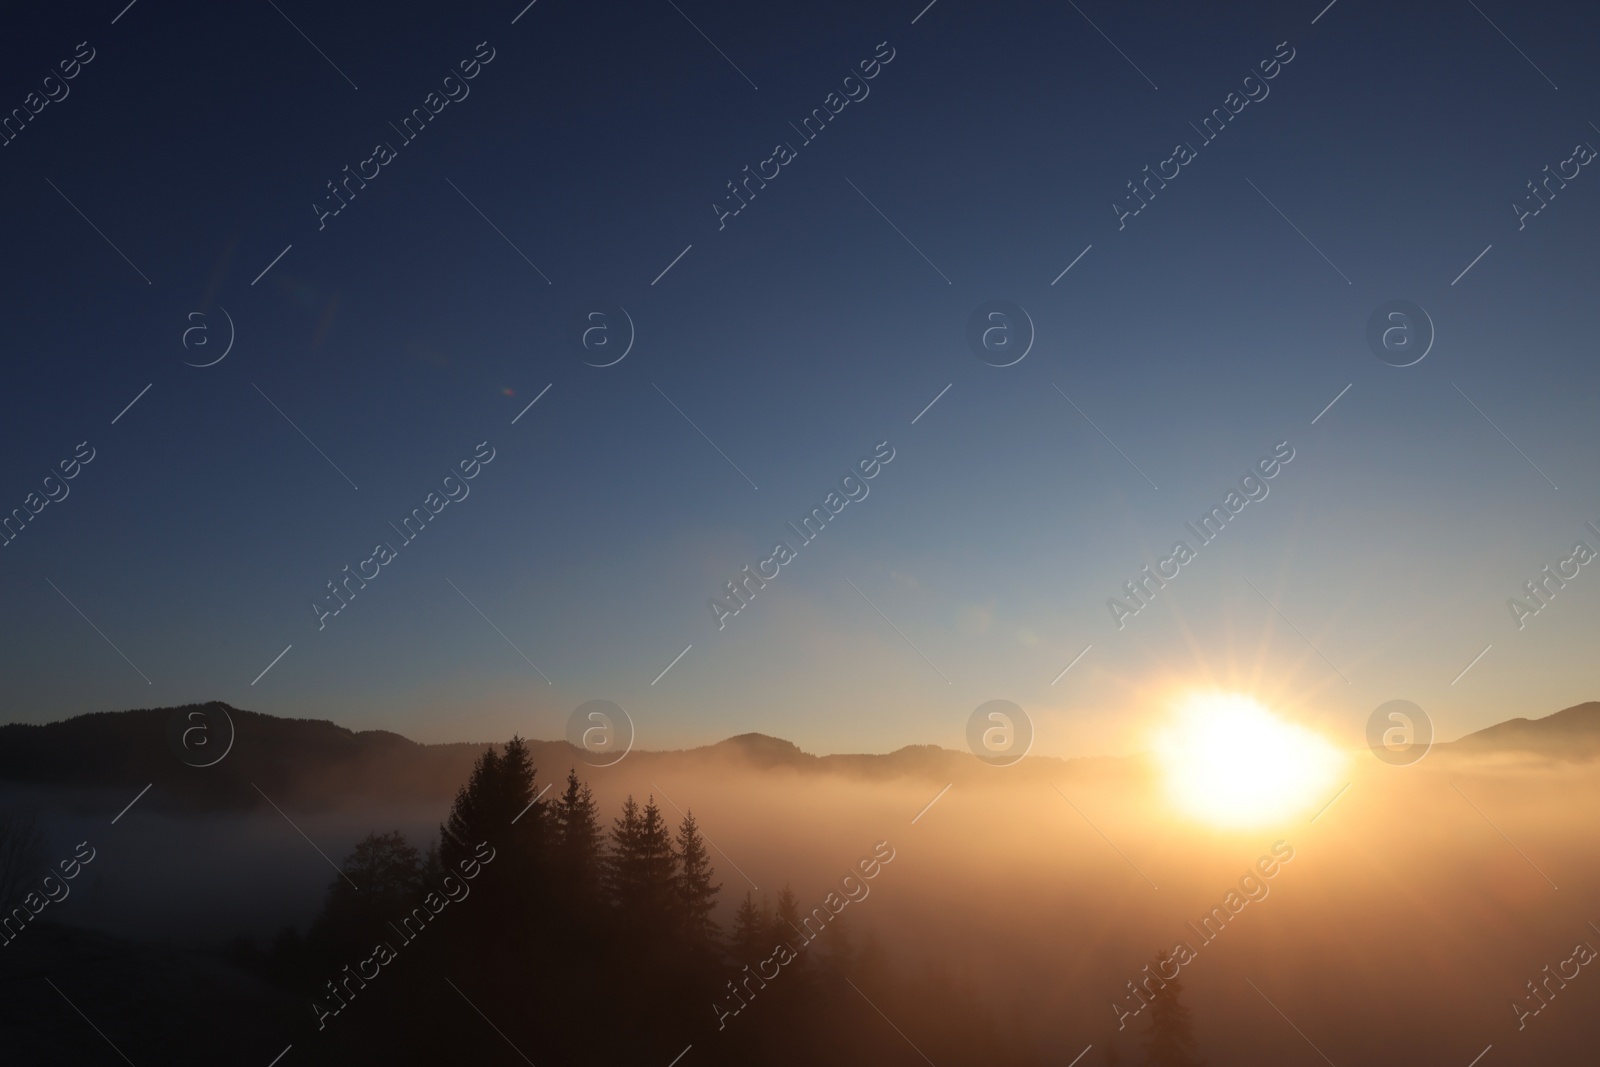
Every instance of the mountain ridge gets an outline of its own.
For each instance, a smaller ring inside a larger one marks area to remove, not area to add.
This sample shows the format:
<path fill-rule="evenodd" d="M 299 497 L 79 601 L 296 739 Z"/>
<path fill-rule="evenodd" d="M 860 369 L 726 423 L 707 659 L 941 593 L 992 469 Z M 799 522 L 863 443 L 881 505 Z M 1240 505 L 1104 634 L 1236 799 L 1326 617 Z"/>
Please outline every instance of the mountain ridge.
<path fill-rule="evenodd" d="M 1600 701 L 1587 701 L 1537 719 L 1519 717 L 1501 722 L 1464 736 L 1447 746 L 1454 750 L 1466 752 L 1490 749 L 1523 751 L 1560 759 L 1590 758 L 1600 753 Z"/>
<path fill-rule="evenodd" d="M 329 809 L 364 803 L 447 803 L 470 774 L 474 760 L 493 742 L 420 743 L 388 730 L 355 731 L 323 719 L 286 718 L 215 703 L 88 713 L 49 724 L 0 725 L 0 782 L 46 788 L 139 790 L 148 784 L 157 785 L 146 805 L 177 810 L 236 810 L 289 799 L 303 809 Z M 524 739 L 542 781 L 558 781 L 573 767 L 585 780 L 638 779 L 648 785 L 648 772 L 675 763 L 759 772 L 830 773 L 880 781 L 908 777 L 953 781 L 993 772 L 965 752 L 931 745 L 907 746 L 888 754 L 810 754 L 789 740 L 747 732 L 709 745 L 673 750 L 634 750 L 611 767 L 589 765 L 586 753 L 567 742 Z M 231 750 L 212 767 L 192 767 L 168 744 L 168 723 L 190 711 L 226 712 L 236 731 Z M 1038 756 L 1028 761 L 1030 773 L 1061 774 L 1068 761 Z"/>
<path fill-rule="evenodd" d="M 0 782 L 47 788 L 135 789 L 158 784 L 156 807 L 220 810 L 256 807 L 266 798 L 291 799 L 303 808 L 326 809 L 361 803 L 448 803 L 489 742 L 421 743 L 384 729 L 356 731 L 327 720 L 273 716 L 216 702 L 175 707 L 92 712 L 47 724 L 0 725 Z M 672 750 L 636 750 L 612 767 L 590 767 L 583 752 L 565 741 L 527 740 L 532 759 L 545 781 L 558 781 L 570 766 L 586 779 L 628 778 L 676 762 L 768 773 L 831 774 L 878 781 L 904 778 L 940 782 L 991 782 L 994 771 L 965 752 L 928 744 L 904 746 L 889 753 L 812 754 L 786 739 L 749 731 L 708 745 Z M 1446 753 L 1475 754 L 1513 750 L 1563 760 L 1600 758 L 1600 701 L 1589 701 L 1538 719 L 1513 718 L 1434 747 Z M 196 768 L 183 763 L 167 742 L 169 723 L 184 712 L 225 710 L 236 730 L 232 748 L 214 767 Z M 1143 765 L 1141 756 L 1062 759 L 1034 755 L 1009 768 L 1009 776 L 1046 779 L 1069 774 L 1126 773 Z"/>

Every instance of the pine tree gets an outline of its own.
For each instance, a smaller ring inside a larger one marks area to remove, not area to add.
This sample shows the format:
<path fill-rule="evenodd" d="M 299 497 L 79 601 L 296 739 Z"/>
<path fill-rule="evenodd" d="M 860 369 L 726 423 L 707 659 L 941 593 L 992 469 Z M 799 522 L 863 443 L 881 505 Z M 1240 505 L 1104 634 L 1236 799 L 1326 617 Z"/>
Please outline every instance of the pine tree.
<path fill-rule="evenodd" d="M 532 767 L 530 755 L 525 742 L 518 736 L 514 736 L 504 747 L 498 770 L 495 794 L 497 810 L 495 814 L 504 819 L 508 827 L 515 818 L 519 824 L 529 819 L 541 822 L 543 803 L 538 803 L 531 809 L 526 808 L 535 796 L 536 769 Z"/>
<path fill-rule="evenodd" d="M 1193 1034 L 1192 1013 L 1182 1002 L 1183 984 L 1176 974 L 1167 979 L 1164 968 L 1169 959 L 1158 953 L 1153 960 L 1154 970 L 1161 975 L 1164 986 L 1157 990 L 1150 1004 L 1150 1025 L 1145 1035 L 1146 1063 L 1154 1067 L 1205 1067 L 1205 1062 L 1199 1056 L 1198 1044 Z"/>
<path fill-rule="evenodd" d="M 497 860 L 502 852 L 510 853 L 510 860 L 501 866 L 518 868 L 513 878 L 530 876 L 541 864 L 545 840 L 545 814 L 543 802 L 534 802 L 536 770 L 532 767 L 527 747 L 520 737 L 513 737 L 500 753 L 491 745 L 477 761 L 467 784 L 459 790 L 446 823 L 441 826 L 440 861 L 446 873 L 451 873 L 484 842 L 494 849 Z"/>
<path fill-rule="evenodd" d="M 677 897 L 677 857 L 674 853 L 668 827 L 652 796 L 648 799 L 639 821 L 637 872 L 639 876 L 637 904 L 641 915 L 656 923 L 668 923 L 676 909 Z"/>
<path fill-rule="evenodd" d="M 493 799 L 500 777 L 500 756 L 492 745 L 476 761 L 467 783 L 459 788 L 447 819 L 440 827 L 439 862 L 446 873 L 454 872 L 459 861 L 468 858 L 478 843 L 490 840 L 491 835 L 503 825 L 496 820 Z"/>
<path fill-rule="evenodd" d="M 852 976 L 856 973 L 858 958 L 853 937 L 842 913 L 834 916 L 826 928 L 827 961 L 830 968 L 842 975 Z"/>
<path fill-rule="evenodd" d="M 582 911 L 592 907 L 600 894 L 603 868 L 602 842 L 603 834 L 596 804 L 589 785 L 580 783 L 573 768 L 569 773 L 565 792 L 554 806 L 555 853 L 559 872 L 570 902 Z"/>
<path fill-rule="evenodd" d="M 690 809 L 684 816 L 677 834 L 677 865 L 676 890 L 678 910 L 683 931 L 690 945 L 703 952 L 709 950 L 719 935 L 719 926 L 711 917 L 720 885 L 711 884 L 714 872 L 704 841 Z"/>
<path fill-rule="evenodd" d="M 613 905 L 627 914 L 639 896 L 638 886 L 640 879 L 638 869 L 640 810 L 631 793 L 623 802 L 621 815 L 615 818 L 610 832 L 611 848 L 605 860 L 603 871 L 605 891 Z"/>
<path fill-rule="evenodd" d="M 677 861 L 665 822 L 651 797 L 642 810 L 631 795 L 624 802 L 622 815 L 614 820 L 611 834 L 613 847 L 607 866 L 607 890 L 614 904 L 621 909 L 624 925 L 663 931 L 670 927 L 677 903 L 676 878 Z"/>
<path fill-rule="evenodd" d="M 789 942 L 799 936 L 798 930 L 800 921 L 797 897 L 786 882 L 779 895 L 772 927 L 772 936 L 777 940 Z"/>
<path fill-rule="evenodd" d="M 808 956 L 802 952 L 806 939 L 800 925 L 800 916 L 797 899 L 790 886 L 786 883 L 778 898 L 775 914 L 771 924 L 769 938 L 772 947 L 785 943 L 798 955 L 784 968 L 793 973 L 803 973 L 809 970 Z"/>
<path fill-rule="evenodd" d="M 737 908 L 729 947 L 735 962 L 740 965 L 753 964 L 765 957 L 770 950 L 769 939 L 769 929 L 753 899 L 751 891 L 747 890 L 744 899 Z"/>
<path fill-rule="evenodd" d="M 490 807 L 497 824 L 491 828 L 491 835 L 484 838 L 492 844 L 502 841 L 508 854 L 509 879 L 523 883 L 523 889 L 537 892 L 543 888 L 543 873 L 548 845 L 547 806 L 543 800 L 537 800 L 536 775 L 526 744 L 519 736 L 514 736 L 504 747 L 500 758 Z"/>
<path fill-rule="evenodd" d="M 616 988 L 611 992 L 637 1005 L 628 1022 L 629 1042 L 643 1042 L 691 1009 L 686 999 L 692 987 L 687 977 L 702 962 L 683 952 L 678 902 L 677 861 L 667 826 L 652 797 L 642 809 L 631 795 L 624 802 L 621 816 L 614 820 L 611 835 L 613 846 L 606 865 L 607 893 L 615 910 L 615 920 L 607 924 L 613 951 L 610 972 Z"/>

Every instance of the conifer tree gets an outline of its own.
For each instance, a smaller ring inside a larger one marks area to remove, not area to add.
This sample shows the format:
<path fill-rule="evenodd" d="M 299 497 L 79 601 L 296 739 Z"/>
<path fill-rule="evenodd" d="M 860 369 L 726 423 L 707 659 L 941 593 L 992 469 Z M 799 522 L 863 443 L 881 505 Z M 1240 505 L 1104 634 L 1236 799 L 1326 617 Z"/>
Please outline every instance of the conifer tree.
<path fill-rule="evenodd" d="M 639 896 L 638 886 L 640 882 L 639 865 L 641 812 L 631 793 L 624 801 L 621 814 L 615 818 L 610 832 L 611 848 L 604 865 L 605 891 L 614 906 L 628 913 Z"/>
<path fill-rule="evenodd" d="M 853 976 L 857 969 L 858 956 L 854 941 L 843 914 L 839 914 L 834 916 L 825 929 L 825 941 L 827 948 L 827 961 L 830 968 L 842 975 Z"/>
<path fill-rule="evenodd" d="M 637 869 L 639 878 L 637 905 L 641 919 L 666 926 L 677 908 L 677 858 L 674 854 L 668 826 L 651 796 L 639 818 Z"/>
<path fill-rule="evenodd" d="M 525 742 L 518 736 L 514 736 L 505 746 L 500 761 L 497 800 L 506 807 L 497 814 L 503 815 L 507 823 L 522 813 L 525 806 L 534 797 L 536 771 L 531 764 L 531 758 Z M 526 817 L 531 817 L 533 812 L 529 811 Z"/>
<path fill-rule="evenodd" d="M 773 934 L 777 939 L 788 941 L 796 937 L 800 919 L 798 901 L 789 884 L 786 882 L 778 897 L 773 922 Z"/>
<path fill-rule="evenodd" d="M 629 795 L 612 827 L 613 848 L 607 862 L 607 888 L 617 919 L 608 925 L 616 960 L 610 970 L 617 994 L 638 1005 L 631 1018 L 632 1040 L 644 1041 L 644 1034 L 658 1032 L 689 1009 L 687 973 L 698 962 L 683 952 L 676 880 L 677 864 L 669 831 L 652 797 L 643 808 Z"/>
<path fill-rule="evenodd" d="M 806 942 L 800 923 L 800 916 L 797 899 L 787 882 L 779 895 L 770 929 L 769 940 L 773 948 L 784 943 L 799 955 L 785 967 L 791 972 L 802 973 L 809 971 L 808 957 L 802 951 Z"/>
<path fill-rule="evenodd" d="M 730 945 L 730 951 L 738 965 L 754 964 L 770 951 L 769 938 L 769 929 L 754 901 L 751 891 L 747 890 L 744 898 L 736 910 Z"/>
<path fill-rule="evenodd" d="M 714 873 L 704 841 L 690 809 L 685 813 L 677 834 L 677 865 L 676 890 L 678 910 L 683 931 L 689 943 L 702 951 L 710 950 L 719 934 L 719 926 L 711 917 L 720 886 L 711 882 Z"/>
<path fill-rule="evenodd" d="M 503 747 L 490 805 L 496 823 L 483 839 L 493 844 L 504 841 L 511 862 L 506 866 L 515 868 L 514 879 L 537 879 L 544 867 L 548 845 L 547 806 L 543 800 L 537 800 L 536 774 L 525 742 L 516 735 Z"/>
<path fill-rule="evenodd" d="M 581 783 L 571 768 L 564 793 L 554 805 L 554 850 L 556 864 L 569 900 L 581 910 L 587 910 L 598 898 L 601 888 L 603 868 L 602 843 L 603 833 L 598 813 L 598 806 L 588 785 Z"/>
<path fill-rule="evenodd" d="M 480 843 L 488 843 L 498 858 L 502 851 L 510 853 L 510 862 L 501 865 L 518 868 L 517 877 L 528 877 L 541 864 L 544 845 L 544 803 L 535 803 L 535 774 L 525 742 L 514 736 L 500 753 L 491 745 L 477 761 L 467 784 L 459 790 L 447 821 L 441 827 L 440 860 L 446 874 L 456 871 L 460 861 L 472 855 Z"/>
<path fill-rule="evenodd" d="M 666 824 L 652 796 L 642 810 L 631 795 L 624 802 L 622 815 L 614 820 L 611 835 L 613 848 L 607 862 L 607 889 L 614 905 L 621 910 L 623 923 L 634 928 L 647 927 L 657 932 L 671 928 L 677 905 L 676 869 L 677 863 Z"/>
<path fill-rule="evenodd" d="M 1193 1034 L 1192 1013 L 1182 1002 L 1183 984 L 1177 976 L 1167 978 L 1164 968 L 1169 959 L 1158 953 L 1152 962 L 1165 984 L 1157 990 L 1150 1004 L 1150 1024 L 1145 1036 L 1146 1063 L 1154 1067 L 1205 1067 L 1205 1062 L 1199 1056 L 1198 1043 Z"/>
<path fill-rule="evenodd" d="M 494 746 L 489 746 L 476 762 L 467 783 L 460 787 L 447 818 L 440 828 L 439 861 L 446 873 L 455 870 L 459 861 L 470 856 L 475 845 L 490 839 L 491 833 L 502 825 L 495 818 L 493 796 L 500 781 L 500 757 Z"/>

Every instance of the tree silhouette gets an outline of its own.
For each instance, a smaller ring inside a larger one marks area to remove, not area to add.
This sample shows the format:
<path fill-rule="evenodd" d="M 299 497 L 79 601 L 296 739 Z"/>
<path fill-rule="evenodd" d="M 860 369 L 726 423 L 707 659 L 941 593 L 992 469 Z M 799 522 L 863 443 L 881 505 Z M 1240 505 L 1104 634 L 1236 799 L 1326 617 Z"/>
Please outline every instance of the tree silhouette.
<path fill-rule="evenodd" d="M 252 965 L 261 976 L 294 991 L 296 1019 L 319 1030 L 312 1062 L 495 1062 L 508 1040 L 551 1061 L 579 1065 L 670 1061 L 691 1042 L 703 1067 L 897 1062 L 905 1037 L 884 1026 L 877 1007 L 922 1048 L 940 1048 L 940 1067 L 1015 1067 L 1036 1062 L 1025 1042 L 995 1028 L 972 991 L 934 967 L 924 974 L 899 973 L 865 926 L 853 938 L 857 910 L 827 919 L 820 948 L 811 947 L 802 928 L 803 902 L 785 885 L 773 908 L 759 891 L 741 895 L 723 941 L 716 920 L 720 893 L 704 836 L 689 811 L 673 831 L 651 797 L 642 806 L 630 795 L 607 825 L 588 786 L 571 770 L 559 797 L 540 803 L 526 745 L 515 739 L 482 752 L 450 808 L 437 843 L 420 852 L 396 832 L 369 834 L 344 861 L 355 888 L 342 876 L 332 882 L 303 950 L 291 931 Z M 1151 1064 L 1198 1064 L 1179 985 L 1171 982 L 1155 1005 Z M 440 1004 L 495 1020 L 492 1027 L 437 1027 Z M 418 934 L 407 918 L 429 893 L 450 898 Z M 352 1009 L 313 1024 L 302 994 L 331 1010 L 342 995 Z M 397 958 L 372 978 L 374 945 L 392 945 Z M 472 1006 L 454 1001 L 446 976 Z M 612 1006 L 601 1021 L 593 1013 L 596 1004 Z M 782 943 L 794 954 L 773 959 Z"/>
<path fill-rule="evenodd" d="M 858 954 L 850 926 L 842 913 L 834 916 L 824 930 L 823 940 L 827 949 L 826 961 L 830 969 L 844 976 L 853 976 L 856 972 L 858 961 Z"/>
<path fill-rule="evenodd" d="M 490 828 L 484 839 L 492 842 L 503 841 L 511 853 L 512 863 L 523 877 L 544 868 L 548 843 L 547 804 L 540 797 L 534 768 L 525 742 L 515 735 L 505 746 L 501 755 L 491 814 L 500 823 Z"/>
<path fill-rule="evenodd" d="M 554 805 L 554 859 L 568 903 L 584 910 L 592 908 L 599 897 L 602 886 L 603 862 L 602 848 L 603 832 L 596 804 L 589 786 L 580 782 L 573 768 L 569 773 L 564 793 Z"/>
<path fill-rule="evenodd" d="M 673 851 L 667 824 L 652 797 L 648 798 L 639 823 L 638 850 L 635 869 L 638 875 L 637 890 L 634 905 L 642 917 L 658 922 L 670 919 L 675 909 L 677 893 L 677 858 Z"/>
<path fill-rule="evenodd" d="M 499 753 L 491 745 L 476 762 L 468 783 L 459 790 L 447 820 L 441 827 L 440 859 L 447 874 L 457 869 L 459 861 L 472 854 L 479 843 L 488 842 L 498 851 L 506 848 L 511 854 L 510 866 L 521 868 L 540 866 L 545 843 L 545 804 L 535 801 L 535 776 L 526 745 L 519 737 L 513 737 Z"/>
<path fill-rule="evenodd" d="M 1150 1005 L 1150 1024 L 1144 1038 L 1147 1064 L 1151 1067 L 1205 1067 L 1205 1061 L 1199 1057 L 1198 1044 L 1193 1034 L 1192 1015 L 1188 1007 L 1182 1003 L 1183 983 L 1176 973 L 1168 979 L 1163 968 L 1170 958 L 1158 952 L 1151 963 L 1165 985 L 1156 991 Z"/>
<path fill-rule="evenodd" d="M 467 783 L 460 788 L 445 822 L 441 824 L 440 863 L 447 872 L 455 869 L 458 861 L 470 855 L 474 844 L 488 839 L 492 828 L 497 830 L 504 825 L 495 819 L 497 804 L 495 796 L 500 784 L 500 758 L 495 748 L 491 745 L 476 762 Z"/>
<path fill-rule="evenodd" d="M 754 902 L 751 891 L 747 891 L 736 912 L 729 950 L 737 965 L 754 964 L 770 951 L 768 923 Z"/>
<path fill-rule="evenodd" d="M 785 884 L 779 895 L 773 920 L 773 933 L 779 940 L 788 940 L 794 938 L 800 922 L 798 901 L 789 884 Z"/>
<path fill-rule="evenodd" d="M 691 946 L 709 950 L 719 936 L 719 926 L 711 917 L 720 886 L 711 882 L 714 873 L 704 841 L 690 809 L 684 816 L 677 834 L 677 902 L 682 931 Z"/>
<path fill-rule="evenodd" d="M 638 897 L 640 880 L 639 867 L 641 811 L 630 793 L 622 805 L 621 814 L 614 819 L 610 834 L 610 850 L 605 859 L 603 869 L 604 890 L 613 907 L 626 911 L 630 903 Z"/>
<path fill-rule="evenodd" d="M 779 895 L 772 921 L 769 939 L 771 946 L 786 944 L 798 955 L 784 968 L 796 975 L 808 975 L 810 967 L 807 955 L 801 951 L 805 943 L 800 929 L 800 915 L 797 899 L 787 882 Z"/>
<path fill-rule="evenodd" d="M 374 942 L 395 936 L 387 925 L 404 917 L 421 897 L 423 889 L 421 856 L 398 830 L 385 833 L 372 833 L 358 843 L 343 865 L 344 875 L 331 881 L 322 912 L 312 927 L 310 938 L 320 959 L 331 963 L 355 952 L 369 953 Z"/>
<path fill-rule="evenodd" d="M 625 923 L 636 929 L 642 927 L 658 931 L 670 928 L 677 902 L 676 870 L 677 864 L 665 822 L 651 796 L 642 810 L 630 795 L 624 803 L 623 813 L 614 823 L 612 834 L 613 848 L 609 866 L 609 888 L 615 905 L 622 910 Z"/>
<path fill-rule="evenodd" d="M 558 920 L 552 915 L 544 805 L 536 801 L 535 776 L 526 745 L 515 736 L 498 751 L 492 745 L 479 757 L 465 786 L 458 793 L 442 829 L 438 849 L 438 889 L 460 884 L 469 897 L 442 915 L 465 954 L 481 958 L 474 967 L 491 990 L 478 1003 L 483 1011 L 508 1010 L 513 989 L 536 996 L 544 992 L 545 972 L 525 973 L 524 957 L 535 950 Z"/>

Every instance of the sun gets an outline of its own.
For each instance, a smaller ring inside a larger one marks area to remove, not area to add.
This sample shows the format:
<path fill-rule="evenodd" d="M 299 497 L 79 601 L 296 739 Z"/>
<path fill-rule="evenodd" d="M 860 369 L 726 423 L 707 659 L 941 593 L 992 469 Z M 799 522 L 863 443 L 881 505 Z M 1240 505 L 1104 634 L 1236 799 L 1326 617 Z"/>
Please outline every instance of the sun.
<path fill-rule="evenodd" d="M 1206 693 L 1190 696 L 1178 710 L 1174 721 L 1155 735 L 1154 747 L 1172 803 L 1189 816 L 1222 827 L 1239 828 L 1259 826 L 1294 817 L 1332 795 L 1346 760 L 1343 754 L 1320 735 L 1279 718 L 1251 697 L 1228 693 Z"/>

